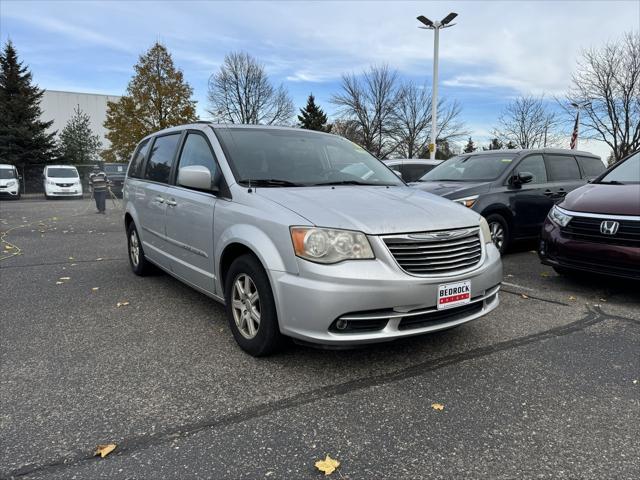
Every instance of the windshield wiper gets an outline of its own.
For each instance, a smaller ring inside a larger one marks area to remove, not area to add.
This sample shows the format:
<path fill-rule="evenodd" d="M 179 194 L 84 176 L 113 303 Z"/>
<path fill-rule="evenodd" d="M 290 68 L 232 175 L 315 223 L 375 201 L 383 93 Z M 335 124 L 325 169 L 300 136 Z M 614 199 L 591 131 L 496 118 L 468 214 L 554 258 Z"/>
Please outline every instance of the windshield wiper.
<path fill-rule="evenodd" d="M 346 185 L 350 185 L 371 186 L 395 186 L 394 184 L 382 183 L 378 183 L 364 182 L 356 180 L 341 180 L 339 181 L 335 181 L 323 182 L 311 184 L 313 186 L 325 186 Z"/>
<path fill-rule="evenodd" d="M 238 181 L 237 183 L 249 186 L 264 187 L 295 187 L 304 186 L 303 184 L 295 183 L 287 180 L 279 179 L 243 179 Z"/>
<path fill-rule="evenodd" d="M 600 181 L 596 183 L 600 184 L 604 184 L 619 185 L 624 185 L 624 183 L 616 180 L 612 180 L 610 181 Z"/>

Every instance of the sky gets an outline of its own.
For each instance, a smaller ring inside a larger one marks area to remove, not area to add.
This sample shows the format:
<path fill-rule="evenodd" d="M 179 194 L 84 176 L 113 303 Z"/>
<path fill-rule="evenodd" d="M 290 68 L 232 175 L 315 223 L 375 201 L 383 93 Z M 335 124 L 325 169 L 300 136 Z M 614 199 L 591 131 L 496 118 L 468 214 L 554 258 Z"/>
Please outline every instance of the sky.
<path fill-rule="evenodd" d="M 487 144 L 502 108 L 519 95 L 543 95 L 553 107 L 555 97 L 566 91 L 581 51 L 618 39 L 624 32 L 640 30 L 640 0 L 576 1 L 432 1 L 412 2 L 390 1 L 122 1 L 58 1 L 0 0 L 0 41 L 13 40 L 20 57 L 32 70 L 36 84 L 45 89 L 123 95 L 139 56 L 157 41 L 167 46 L 194 92 L 201 118 L 206 118 L 208 78 L 218 70 L 226 52 L 244 50 L 262 61 L 274 84 L 285 84 L 297 108 L 303 107 L 310 92 L 331 117 L 336 113 L 330 97 L 340 89 L 340 78 L 343 73 L 359 73 L 373 65 L 385 64 L 398 71 L 401 78 L 432 88 L 433 32 L 419 29 L 415 16 L 424 15 L 432 19 L 442 18 L 452 11 L 458 13 L 454 27 L 440 31 L 440 98 L 458 101 L 462 107 L 462 117 L 476 144 Z M 606 157 L 609 148 L 600 142 L 583 142 L 580 147 Z"/>

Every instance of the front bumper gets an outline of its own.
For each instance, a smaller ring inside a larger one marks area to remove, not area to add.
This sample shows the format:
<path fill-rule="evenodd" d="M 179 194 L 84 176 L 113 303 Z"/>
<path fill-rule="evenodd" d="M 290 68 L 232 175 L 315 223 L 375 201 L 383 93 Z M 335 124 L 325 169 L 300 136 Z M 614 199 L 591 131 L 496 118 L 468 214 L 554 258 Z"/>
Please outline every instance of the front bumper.
<path fill-rule="evenodd" d="M 83 197 L 83 192 L 82 187 L 78 185 L 79 186 L 68 187 L 70 188 L 64 188 L 52 186 L 45 186 L 45 195 L 51 197 Z"/>
<path fill-rule="evenodd" d="M 19 188 L 16 184 L 16 186 L 6 187 L 8 186 L 0 186 L 0 197 L 3 198 L 11 198 L 18 197 L 19 193 Z"/>
<path fill-rule="evenodd" d="M 547 218 L 542 229 L 538 253 L 541 263 L 551 266 L 586 272 L 635 280 L 640 280 L 640 248 L 636 247 L 592 242 L 572 238 L 564 234 L 558 226 Z"/>
<path fill-rule="evenodd" d="M 477 269 L 461 274 L 421 277 L 409 275 L 399 268 L 387 250 L 379 244 L 372 244 L 377 259 L 345 262 L 334 265 L 320 265 L 298 259 L 299 275 L 294 275 L 286 272 L 270 271 L 278 312 L 281 331 L 286 335 L 308 342 L 332 345 L 354 345 L 387 341 L 450 328 L 481 317 L 496 308 L 499 303 L 498 292 L 502 278 L 502 266 L 499 253 L 492 244 L 485 244 L 483 258 Z M 471 304 L 447 310 L 436 310 L 438 285 L 471 280 Z M 335 322 L 339 319 L 350 321 L 355 326 L 364 326 L 344 333 L 336 331 Z"/>

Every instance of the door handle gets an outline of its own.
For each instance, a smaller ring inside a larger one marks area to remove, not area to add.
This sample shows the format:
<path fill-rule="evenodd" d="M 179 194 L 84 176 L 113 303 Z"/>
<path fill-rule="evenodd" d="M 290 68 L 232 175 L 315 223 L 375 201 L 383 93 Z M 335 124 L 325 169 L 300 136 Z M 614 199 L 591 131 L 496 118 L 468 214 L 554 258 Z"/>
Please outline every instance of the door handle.
<path fill-rule="evenodd" d="M 165 202 L 164 198 L 159 196 L 158 196 L 154 198 L 154 200 L 161 204 Z"/>
<path fill-rule="evenodd" d="M 173 200 L 167 200 L 165 201 L 167 205 L 173 207 L 177 205 L 177 204 L 178 203 Z"/>
<path fill-rule="evenodd" d="M 544 195 L 548 197 L 553 197 L 554 195 L 554 193 L 550 190 L 548 189 L 544 191 Z"/>

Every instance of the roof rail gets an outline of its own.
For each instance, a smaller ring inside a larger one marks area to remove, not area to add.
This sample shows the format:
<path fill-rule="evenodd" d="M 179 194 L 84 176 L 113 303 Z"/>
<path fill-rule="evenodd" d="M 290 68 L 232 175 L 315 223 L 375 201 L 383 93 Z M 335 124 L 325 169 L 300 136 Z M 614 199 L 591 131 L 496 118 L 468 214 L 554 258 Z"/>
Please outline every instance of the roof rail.
<path fill-rule="evenodd" d="M 192 123 L 201 124 L 209 124 L 214 123 L 210 120 L 198 120 Z"/>

